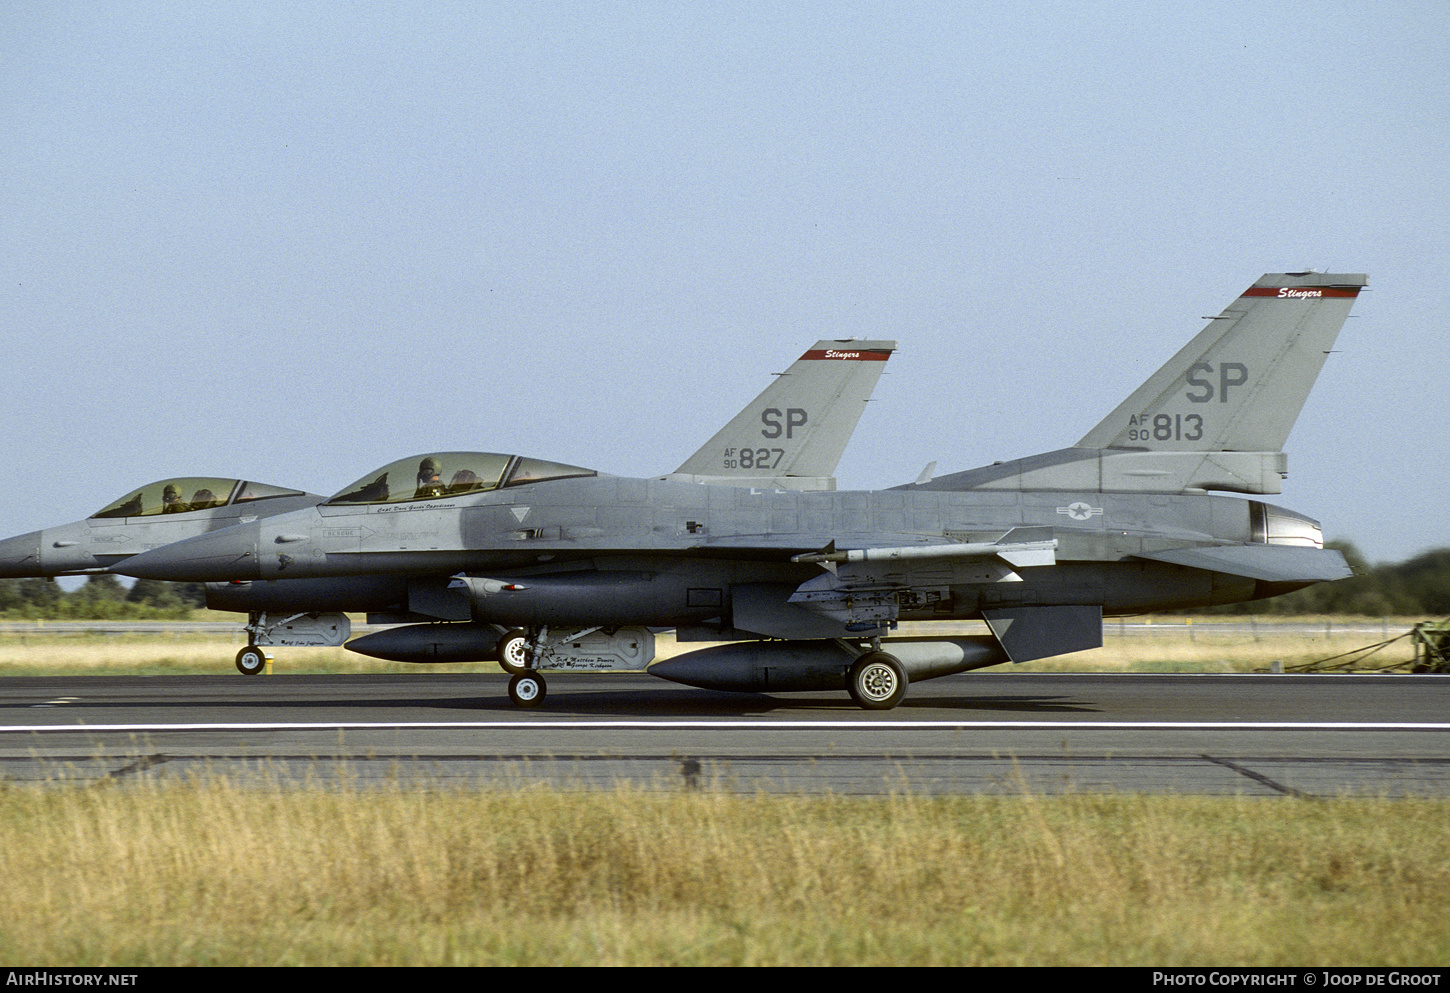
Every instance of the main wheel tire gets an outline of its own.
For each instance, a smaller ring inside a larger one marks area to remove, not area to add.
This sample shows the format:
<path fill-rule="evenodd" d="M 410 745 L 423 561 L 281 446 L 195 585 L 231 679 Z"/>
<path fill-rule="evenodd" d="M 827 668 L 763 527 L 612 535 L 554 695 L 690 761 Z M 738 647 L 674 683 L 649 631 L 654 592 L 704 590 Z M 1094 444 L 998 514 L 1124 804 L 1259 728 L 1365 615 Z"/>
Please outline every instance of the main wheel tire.
<path fill-rule="evenodd" d="M 896 658 L 884 652 L 873 652 L 862 656 L 853 664 L 848 677 L 848 689 L 853 700 L 863 709 L 874 710 L 888 710 L 894 708 L 904 698 L 908 684 L 908 678 L 904 669 Z"/>
<path fill-rule="evenodd" d="M 249 645 L 238 652 L 235 661 L 236 667 L 241 674 L 252 676 L 261 674 L 265 669 L 267 660 L 264 652 L 255 645 Z"/>
<path fill-rule="evenodd" d="M 543 677 L 532 672 L 515 675 L 511 678 L 508 689 L 510 699 L 517 706 L 523 708 L 532 708 L 540 706 L 547 695 L 547 687 Z"/>
<path fill-rule="evenodd" d="M 508 632 L 501 637 L 496 646 L 497 661 L 504 670 L 515 675 L 528 671 L 532 665 L 532 652 L 527 632 L 516 629 Z"/>

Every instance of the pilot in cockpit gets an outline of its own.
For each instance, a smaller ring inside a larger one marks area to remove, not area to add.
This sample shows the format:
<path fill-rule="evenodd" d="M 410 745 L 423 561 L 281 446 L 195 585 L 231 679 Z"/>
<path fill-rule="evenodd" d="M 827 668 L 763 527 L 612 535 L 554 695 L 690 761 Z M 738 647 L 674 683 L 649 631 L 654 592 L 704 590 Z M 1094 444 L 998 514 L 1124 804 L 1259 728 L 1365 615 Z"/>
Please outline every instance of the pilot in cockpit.
<path fill-rule="evenodd" d="M 442 496 L 446 492 L 446 488 L 441 479 L 441 467 L 437 459 L 432 457 L 427 457 L 420 462 L 417 478 L 417 487 L 414 498 L 418 499 Z"/>
<path fill-rule="evenodd" d="M 167 484 L 164 488 L 162 496 L 162 514 L 185 512 L 189 509 L 189 505 L 182 501 L 180 489 L 175 484 Z"/>

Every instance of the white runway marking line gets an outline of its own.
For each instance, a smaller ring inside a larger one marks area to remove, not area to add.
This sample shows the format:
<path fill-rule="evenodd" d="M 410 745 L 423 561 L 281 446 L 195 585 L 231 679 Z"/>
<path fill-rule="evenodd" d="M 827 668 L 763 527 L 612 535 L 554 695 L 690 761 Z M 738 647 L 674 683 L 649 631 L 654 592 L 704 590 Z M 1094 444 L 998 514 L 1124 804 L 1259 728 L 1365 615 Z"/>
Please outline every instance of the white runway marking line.
<path fill-rule="evenodd" d="M 0 733 L 99 731 L 103 732 L 170 731 L 402 730 L 483 729 L 512 730 L 540 729 L 667 730 L 751 729 L 756 730 L 890 729 L 901 730 L 988 729 L 1041 730 L 1179 730 L 1450 731 L 1450 723 L 1394 722 L 1245 722 L 981 721 L 713 721 L 565 720 L 533 721 L 528 720 L 467 722 L 348 722 L 117 724 L 0 725 Z"/>

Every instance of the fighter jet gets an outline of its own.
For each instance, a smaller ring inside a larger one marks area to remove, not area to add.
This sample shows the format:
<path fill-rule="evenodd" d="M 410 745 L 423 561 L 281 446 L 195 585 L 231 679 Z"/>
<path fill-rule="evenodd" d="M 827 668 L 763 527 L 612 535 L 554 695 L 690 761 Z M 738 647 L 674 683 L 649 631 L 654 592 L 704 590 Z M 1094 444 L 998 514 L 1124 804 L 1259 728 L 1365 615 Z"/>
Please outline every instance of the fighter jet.
<path fill-rule="evenodd" d="M 83 520 L 24 534 L 0 542 L 0 578 L 34 578 L 104 572 L 134 554 L 239 523 L 313 506 L 326 497 L 298 490 L 240 479 L 212 477 L 183 477 L 160 480 L 128 492 Z"/>
<path fill-rule="evenodd" d="M 751 485 L 794 490 L 834 490 L 834 470 L 894 349 L 896 341 L 819 340 L 669 477 L 709 485 Z M 248 644 L 236 655 L 237 670 L 253 676 L 265 670 L 269 646 L 337 646 L 348 640 L 351 628 L 346 612 L 366 612 L 374 623 L 470 620 L 467 602 L 448 591 L 450 575 L 382 574 L 207 584 L 206 603 L 210 609 L 248 613 Z M 168 514 L 162 493 L 190 492 L 205 481 L 173 480 L 154 484 L 85 521 L 0 543 L 0 555 L 14 544 L 17 557 L 32 563 L 33 539 L 40 534 L 42 545 L 67 540 L 72 531 L 94 536 L 98 517 L 130 525 L 109 529 L 107 540 L 151 547 L 206 531 L 204 524 L 185 532 L 140 529 L 136 515 L 116 514 L 117 505 L 141 501 L 166 524 L 179 525 L 183 518 Z M 467 472 L 451 452 L 420 457 L 409 470 L 417 494 L 458 490 Z M 510 668 L 520 668 L 517 639 L 506 643 L 501 657 L 496 643 L 507 628 L 473 629 L 464 653 L 434 653 L 423 661 L 480 661 L 493 658 Z M 324 499 L 313 495 L 309 502 L 278 507 L 289 511 Z M 114 566 L 118 557 L 91 567 Z M 60 559 L 53 551 L 46 560 L 54 564 Z M 237 522 L 234 515 L 214 528 Z"/>
<path fill-rule="evenodd" d="M 536 458 L 484 453 L 425 453 L 378 468 L 310 510 L 253 522 L 135 556 L 120 569 L 140 577 L 209 581 L 374 575 L 451 575 L 447 591 L 470 620 L 403 627 L 357 639 L 347 647 L 369 654 L 424 657 L 459 653 L 500 626 L 511 628 L 522 670 L 510 681 L 509 696 L 519 706 L 538 706 L 546 697 L 546 671 L 634 669 L 693 686 L 752 692 L 846 690 L 862 708 L 894 708 L 914 681 L 1101 646 L 1102 617 L 1255 600 L 1351 574 L 1341 554 L 1325 548 L 1317 521 L 1246 496 L 1278 493 L 1288 466 L 1283 444 L 1366 276 L 1310 273 L 1265 274 L 1073 447 L 881 490 L 860 492 L 712 485 L 671 476 L 636 480 Z M 902 621 L 984 619 L 990 634 L 956 637 L 891 636 Z M 720 643 L 653 664 L 653 628 L 674 627 L 679 640 Z M 421 486 L 414 475 L 431 457 L 448 482 Z M 775 458 L 770 445 L 760 444 L 749 455 L 753 467 Z"/>

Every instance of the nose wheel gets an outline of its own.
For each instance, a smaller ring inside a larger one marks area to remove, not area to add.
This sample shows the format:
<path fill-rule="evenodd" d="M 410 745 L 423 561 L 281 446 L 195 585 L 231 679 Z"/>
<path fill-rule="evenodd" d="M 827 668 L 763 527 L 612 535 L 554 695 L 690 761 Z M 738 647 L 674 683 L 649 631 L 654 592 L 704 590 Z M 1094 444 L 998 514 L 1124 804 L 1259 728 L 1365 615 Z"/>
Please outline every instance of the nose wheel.
<path fill-rule="evenodd" d="M 244 675 L 260 675 L 266 667 L 267 658 L 262 649 L 254 645 L 249 645 L 238 652 L 235 661 L 237 670 Z"/>
<path fill-rule="evenodd" d="M 508 690 L 510 700 L 519 708 L 534 708 L 542 705 L 547 693 L 547 685 L 542 676 L 535 672 L 529 671 L 514 675 L 510 680 Z"/>

